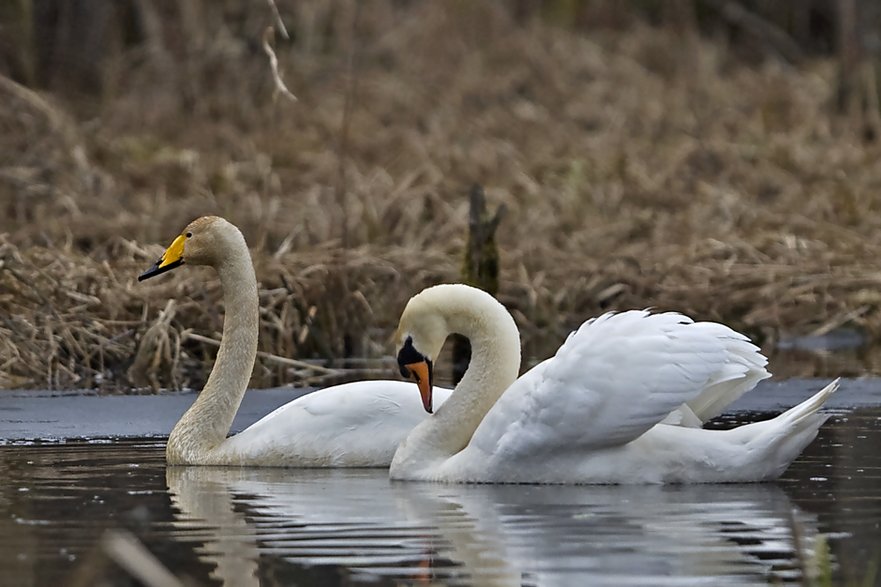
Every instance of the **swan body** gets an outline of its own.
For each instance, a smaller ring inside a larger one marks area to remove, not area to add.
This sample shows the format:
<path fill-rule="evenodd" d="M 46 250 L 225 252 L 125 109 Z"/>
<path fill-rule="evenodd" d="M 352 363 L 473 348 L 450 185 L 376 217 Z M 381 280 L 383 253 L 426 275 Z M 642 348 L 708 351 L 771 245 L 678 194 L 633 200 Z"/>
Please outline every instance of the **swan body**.
<path fill-rule="evenodd" d="M 410 382 L 390 380 L 355 382 L 324 388 L 281 406 L 246 429 L 226 439 L 216 451 L 222 455 L 222 462 L 217 464 L 253 466 L 322 467 L 388 467 L 398 445 L 414 426 L 427 417 Z M 435 388 L 443 402 L 450 393 L 449 389 Z"/>
<path fill-rule="evenodd" d="M 700 426 L 769 375 L 765 367 L 767 359 L 742 335 L 719 323 L 694 322 L 682 314 L 633 311 L 606 314 L 587 322 L 571 334 L 555 355 L 516 379 L 520 359 L 517 328 L 507 311 L 487 293 L 461 285 L 445 285 L 427 289 L 410 300 L 397 331 L 402 369 L 413 372 L 417 355 L 430 364 L 449 332 L 461 333 L 472 341 L 472 362 L 458 386 L 433 416 L 417 425 L 397 450 L 389 471 L 393 479 L 457 482 L 547 483 L 687 483 L 764 481 L 778 477 L 814 437 L 827 416 L 817 411 L 837 386 L 837 380 L 810 398 L 774 419 L 725 431 L 704 429 Z M 428 399 L 430 379 L 419 383 Z"/>
<path fill-rule="evenodd" d="M 222 340 L 215 364 L 202 392 L 170 433 L 166 449 L 166 462 L 175 465 L 225 465 L 275 467 L 387 467 L 398 444 L 415 425 L 426 417 L 410 383 L 399 381 L 366 381 L 335 386 L 311 393 L 282 406 L 238 434 L 226 438 L 247 387 L 256 357 L 259 320 L 257 282 L 245 239 L 235 226 L 220 217 L 202 217 L 192 222 L 156 263 L 138 279 L 147 279 L 184 264 L 206 265 L 216 268 L 221 281 L 225 310 Z M 442 402 L 450 391 L 437 388 Z"/>

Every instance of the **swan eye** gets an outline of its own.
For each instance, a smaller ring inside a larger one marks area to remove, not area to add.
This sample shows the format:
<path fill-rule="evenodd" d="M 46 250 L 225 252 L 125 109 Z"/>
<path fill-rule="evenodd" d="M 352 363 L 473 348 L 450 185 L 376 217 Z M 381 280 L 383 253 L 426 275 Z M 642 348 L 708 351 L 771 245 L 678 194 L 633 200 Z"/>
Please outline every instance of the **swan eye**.
<path fill-rule="evenodd" d="M 185 238 L 192 238 L 192 232 L 187 232 L 185 236 L 187 237 Z"/>

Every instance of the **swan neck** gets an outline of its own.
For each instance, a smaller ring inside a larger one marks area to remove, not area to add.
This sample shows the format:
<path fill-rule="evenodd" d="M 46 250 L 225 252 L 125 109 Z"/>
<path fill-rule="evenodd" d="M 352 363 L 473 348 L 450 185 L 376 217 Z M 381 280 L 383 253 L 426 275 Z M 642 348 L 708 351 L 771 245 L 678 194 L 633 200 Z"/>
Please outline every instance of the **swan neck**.
<path fill-rule="evenodd" d="M 454 390 L 454 395 L 447 401 L 452 402 L 447 414 L 439 412 L 439 416 L 455 425 L 456 431 L 448 436 L 451 449 L 457 452 L 467 445 L 480 423 L 506 389 L 514 382 L 519 372 L 520 360 L 520 343 L 518 330 L 498 327 L 491 328 L 487 327 L 463 336 L 468 337 L 471 344 L 472 354 L 469 367 Z"/>
<path fill-rule="evenodd" d="M 203 460 L 225 440 L 248 385 L 256 358 L 259 324 L 258 292 L 256 278 L 247 246 L 241 238 L 241 246 L 231 251 L 217 267 L 223 293 L 224 319 L 222 338 L 214 366 L 202 391 L 194 403 L 177 424 L 169 437 L 167 455 L 169 462 L 192 463 Z"/>
<path fill-rule="evenodd" d="M 482 420 L 503 393 L 517 378 L 521 361 L 519 332 L 513 319 L 506 309 L 494 299 L 481 297 L 470 301 L 466 308 L 459 307 L 448 313 L 447 322 L 450 332 L 460 334 L 468 338 L 471 345 L 471 360 L 466 371 L 450 397 L 434 416 L 427 420 L 422 434 L 428 437 L 421 441 L 423 455 L 428 450 L 440 450 L 439 456 L 451 456 L 465 448 Z"/>

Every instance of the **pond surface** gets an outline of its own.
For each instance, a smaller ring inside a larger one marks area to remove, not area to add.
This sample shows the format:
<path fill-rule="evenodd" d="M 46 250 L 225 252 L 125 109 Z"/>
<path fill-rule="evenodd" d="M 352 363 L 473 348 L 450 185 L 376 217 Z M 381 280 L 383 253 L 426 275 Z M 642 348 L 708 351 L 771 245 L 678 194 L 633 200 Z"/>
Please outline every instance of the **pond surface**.
<path fill-rule="evenodd" d="M 819 436 L 779 482 L 771 484 L 631 487 L 444 485 L 389 482 L 383 470 L 277 470 L 165 467 L 162 439 L 44 442 L 8 442 L 0 451 L 0 585 L 135 584 L 126 571 L 109 561 L 101 539 L 107 529 L 126 529 L 169 570 L 189 584 L 405 585 L 758 585 L 799 583 L 815 564 L 814 550 L 825 541 L 830 547 L 835 584 L 873 585 L 874 571 L 881 557 L 881 409 L 856 402 L 857 409 L 836 411 Z M 766 417 L 754 412 L 725 417 L 718 425 L 727 426 Z M 819 382 L 800 385 L 803 396 L 818 388 Z M 876 385 L 849 382 L 851 388 Z"/>

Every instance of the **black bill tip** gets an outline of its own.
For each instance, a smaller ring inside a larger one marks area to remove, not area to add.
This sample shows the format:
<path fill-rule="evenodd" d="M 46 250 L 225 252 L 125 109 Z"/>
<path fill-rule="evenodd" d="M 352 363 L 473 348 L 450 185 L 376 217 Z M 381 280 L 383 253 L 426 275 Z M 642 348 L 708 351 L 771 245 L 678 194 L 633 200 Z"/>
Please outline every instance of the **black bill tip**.
<path fill-rule="evenodd" d="M 138 277 L 138 281 L 140 282 L 164 273 L 180 266 L 184 264 L 183 258 L 160 267 L 162 260 L 161 259 Z"/>

